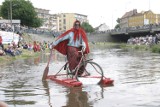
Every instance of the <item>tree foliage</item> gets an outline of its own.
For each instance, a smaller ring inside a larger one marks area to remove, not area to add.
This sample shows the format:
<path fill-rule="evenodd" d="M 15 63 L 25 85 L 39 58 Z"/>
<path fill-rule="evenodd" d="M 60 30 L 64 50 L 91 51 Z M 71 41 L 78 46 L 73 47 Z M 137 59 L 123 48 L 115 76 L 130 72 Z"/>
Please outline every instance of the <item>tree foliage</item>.
<path fill-rule="evenodd" d="M 92 26 L 88 23 L 87 22 L 83 22 L 81 26 L 84 30 L 88 33 L 94 32 L 94 30 Z"/>
<path fill-rule="evenodd" d="M 115 29 L 121 28 L 120 27 L 120 18 L 119 18 L 115 21 L 117 21 L 117 26 L 116 24 Z"/>
<path fill-rule="evenodd" d="M 12 16 L 12 19 L 17 19 L 21 20 L 21 25 L 23 25 L 31 27 L 38 27 L 42 25 L 42 21 L 37 17 L 37 13 L 36 13 L 34 8 L 31 2 L 27 0 L 28 1 L 24 0 L 5 0 L 2 4 L 1 8 L 1 12 L 0 12 L 3 18 L 6 19 L 11 19 L 11 14 Z M 11 13 L 11 8 L 12 10 L 12 15 Z"/>

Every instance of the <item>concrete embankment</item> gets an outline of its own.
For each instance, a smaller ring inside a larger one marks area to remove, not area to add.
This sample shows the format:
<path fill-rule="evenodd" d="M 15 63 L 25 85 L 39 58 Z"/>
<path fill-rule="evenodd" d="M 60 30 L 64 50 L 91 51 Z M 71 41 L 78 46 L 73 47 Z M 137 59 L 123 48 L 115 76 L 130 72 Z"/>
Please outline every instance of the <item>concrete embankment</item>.
<path fill-rule="evenodd" d="M 32 40 L 33 41 L 37 41 L 42 42 L 44 41 L 49 42 L 47 41 L 52 42 L 54 41 L 54 37 L 53 36 L 45 35 L 32 34 L 28 34 Z"/>
<path fill-rule="evenodd" d="M 97 33 L 95 34 L 87 34 L 89 42 L 110 42 L 114 41 L 112 37 L 107 33 Z"/>
<path fill-rule="evenodd" d="M 101 33 L 97 34 L 87 34 L 88 38 L 88 41 L 91 42 L 112 42 L 113 40 L 113 39 L 109 34 L 105 33 Z M 53 36 L 45 35 L 30 34 L 29 34 L 32 39 L 38 41 L 42 42 L 45 41 L 53 42 L 55 38 Z"/>

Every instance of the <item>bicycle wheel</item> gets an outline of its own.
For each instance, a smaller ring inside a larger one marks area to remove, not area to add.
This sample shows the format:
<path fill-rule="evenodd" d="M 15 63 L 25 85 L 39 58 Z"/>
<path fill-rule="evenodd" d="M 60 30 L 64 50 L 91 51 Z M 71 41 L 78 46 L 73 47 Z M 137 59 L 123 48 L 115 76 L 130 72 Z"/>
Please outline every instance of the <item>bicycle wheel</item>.
<path fill-rule="evenodd" d="M 84 66 L 84 70 L 82 74 L 80 75 L 82 76 L 77 75 L 76 77 L 78 81 L 82 82 L 84 84 L 98 84 L 102 81 L 103 77 L 103 70 L 102 69 L 97 63 L 89 61 L 87 61 L 80 66 Z"/>

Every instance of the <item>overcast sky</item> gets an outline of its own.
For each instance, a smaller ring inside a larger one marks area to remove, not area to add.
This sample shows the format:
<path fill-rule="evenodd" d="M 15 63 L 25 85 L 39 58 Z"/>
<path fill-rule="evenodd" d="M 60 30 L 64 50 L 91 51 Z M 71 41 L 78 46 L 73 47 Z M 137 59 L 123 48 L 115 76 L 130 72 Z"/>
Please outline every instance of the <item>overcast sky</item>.
<path fill-rule="evenodd" d="M 32 2 L 34 7 L 50 10 L 51 15 L 52 14 L 57 13 L 76 13 L 83 14 L 88 16 L 89 23 L 94 27 L 96 27 L 103 23 L 105 23 L 111 28 L 115 26 L 116 24 L 116 19 L 122 17 L 123 14 L 128 11 L 135 9 L 137 9 L 138 12 L 150 10 L 157 14 L 160 14 L 160 0 L 28 0 Z M 0 5 L 3 1 L 5 0 L 0 0 Z"/>

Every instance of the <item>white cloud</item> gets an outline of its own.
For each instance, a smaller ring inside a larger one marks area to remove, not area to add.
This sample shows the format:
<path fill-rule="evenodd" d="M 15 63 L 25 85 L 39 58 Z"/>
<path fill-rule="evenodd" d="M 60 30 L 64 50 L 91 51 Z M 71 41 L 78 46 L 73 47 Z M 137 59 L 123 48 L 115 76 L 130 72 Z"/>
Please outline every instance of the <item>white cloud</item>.
<path fill-rule="evenodd" d="M 116 24 L 116 19 L 122 16 L 124 13 L 133 9 L 137 9 L 139 13 L 141 11 L 146 11 L 150 9 L 155 13 L 157 14 L 159 13 L 160 15 L 160 7 L 159 9 L 160 0 L 29 0 L 33 3 L 34 7 L 46 9 L 50 10 L 50 13 L 62 13 L 60 12 L 69 13 L 78 13 L 82 14 L 87 15 L 90 23 L 93 27 L 95 27 L 103 23 L 105 23 L 111 28 L 115 26 Z M 0 0 L 0 4 L 3 1 L 5 0 Z"/>

